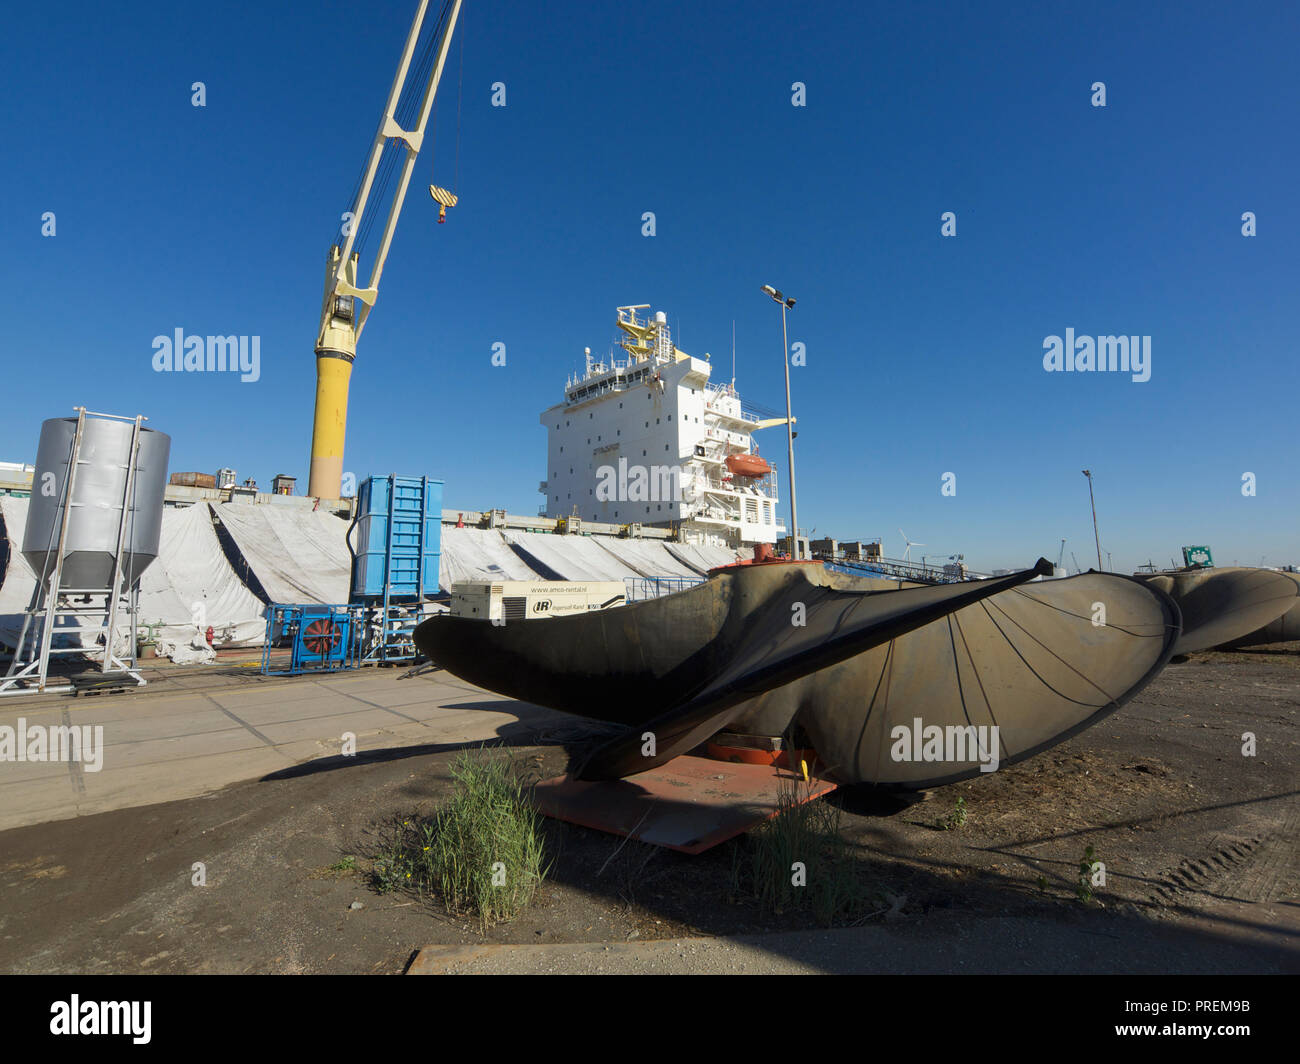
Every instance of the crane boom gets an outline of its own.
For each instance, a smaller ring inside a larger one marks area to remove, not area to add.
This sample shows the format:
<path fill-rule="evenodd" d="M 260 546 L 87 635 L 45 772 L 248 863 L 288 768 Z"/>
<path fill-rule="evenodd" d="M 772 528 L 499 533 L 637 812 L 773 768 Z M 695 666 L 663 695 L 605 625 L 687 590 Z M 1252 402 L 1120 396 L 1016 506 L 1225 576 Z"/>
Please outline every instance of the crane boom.
<path fill-rule="evenodd" d="M 308 493 L 315 497 L 338 498 L 341 490 L 349 382 L 358 340 L 373 306 L 415 162 L 421 146 L 463 0 L 446 0 L 447 14 L 413 130 L 402 129 L 395 117 L 430 0 L 420 0 L 372 146 L 349 222 L 343 228 L 345 246 L 331 245 L 327 258 L 324 292 L 316 349 L 317 382 Z M 354 248 L 356 234 L 371 206 L 369 200 L 385 147 L 392 140 L 405 145 L 405 156 L 367 284 L 361 288 L 357 276 L 359 253 Z"/>

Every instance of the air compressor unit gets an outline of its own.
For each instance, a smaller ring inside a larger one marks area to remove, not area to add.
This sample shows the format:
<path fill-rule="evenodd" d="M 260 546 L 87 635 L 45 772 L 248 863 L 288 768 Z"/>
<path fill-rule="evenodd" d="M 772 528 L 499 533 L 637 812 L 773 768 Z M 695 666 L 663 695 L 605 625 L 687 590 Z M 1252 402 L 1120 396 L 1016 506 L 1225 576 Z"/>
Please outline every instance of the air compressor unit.
<path fill-rule="evenodd" d="M 474 618 L 499 624 L 569 615 L 623 606 L 627 600 L 627 590 L 623 581 L 563 582 L 500 581 L 496 582 L 464 582 L 452 586 L 451 611 L 452 616 Z"/>

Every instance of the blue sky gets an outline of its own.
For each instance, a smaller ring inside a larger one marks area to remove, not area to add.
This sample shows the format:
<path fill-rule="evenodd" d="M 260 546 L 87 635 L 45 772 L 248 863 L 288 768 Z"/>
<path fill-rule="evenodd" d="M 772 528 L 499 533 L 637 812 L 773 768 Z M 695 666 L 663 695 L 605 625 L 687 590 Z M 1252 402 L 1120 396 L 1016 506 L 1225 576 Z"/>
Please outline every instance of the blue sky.
<path fill-rule="evenodd" d="M 439 100 L 436 138 L 425 146 L 353 373 L 346 470 L 443 476 L 448 506 L 536 512 L 546 471 L 541 411 L 556 401 L 584 346 L 608 350 L 616 305 L 646 302 L 668 313 L 679 346 L 729 369 L 733 319 L 741 394 L 770 408 L 783 405 L 778 308 L 758 290 L 770 281 L 798 299 L 789 324 L 809 363 L 792 371 L 801 526 L 844 539 L 884 536 L 887 553 L 901 554 L 900 526 L 932 552 L 962 551 L 976 569 L 1025 564 L 1060 547 L 1096 564 L 1084 468 L 1094 470 L 1102 544 L 1118 569 L 1169 560 L 1183 544 L 1210 544 L 1219 563 L 1300 563 L 1300 473 L 1296 460 L 1300 79 L 1293 56 L 1300 23 L 1296 5 L 700 3 L 467 3 Z M 413 0 L 370 3 L 25 5 L 9 12 L 0 57 L 8 108 L 0 235 L 9 304 L 0 459 L 32 461 L 41 421 L 74 407 L 147 416 L 173 438 L 172 469 L 297 475 L 305 491 L 315 380 L 313 353 L 325 253 L 372 137 L 412 12 Z M 261 379 L 154 373 L 152 338 L 174 332 L 260 336 Z M 1043 372 L 1043 339 L 1072 327 L 1079 335 L 1151 335 L 1152 379 Z M 462 196 L 442 227 L 425 189 L 432 175 Z M 784 438 L 772 428 L 759 442 L 784 470 Z M 942 212 L 956 212 L 957 236 L 940 237 Z M 190 106 L 192 82 L 206 83 L 207 107 Z M 1256 212 L 1258 236 L 1242 236 L 1242 212 Z M 641 236 L 642 212 L 656 212 L 657 235 Z M 957 495 L 940 495 L 942 473 L 957 473 Z M 56 212 L 57 236 L 40 235 L 44 211 Z M 1106 83 L 1107 107 L 1091 106 L 1093 82 Z M 491 85 L 505 82 L 507 106 L 491 107 Z M 794 81 L 805 82 L 807 107 L 791 106 Z M 491 366 L 493 343 L 507 344 L 507 366 Z M 1257 495 L 1242 496 L 1242 473 L 1256 474 Z"/>

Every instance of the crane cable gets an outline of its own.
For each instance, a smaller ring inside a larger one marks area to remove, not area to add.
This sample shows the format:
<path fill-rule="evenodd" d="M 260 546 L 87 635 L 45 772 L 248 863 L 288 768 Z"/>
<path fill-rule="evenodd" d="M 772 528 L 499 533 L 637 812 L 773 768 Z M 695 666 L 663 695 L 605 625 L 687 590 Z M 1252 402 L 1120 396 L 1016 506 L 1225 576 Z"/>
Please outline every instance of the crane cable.
<path fill-rule="evenodd" d="M 461 122 L 463 95 L 464 50 L 465 31 L 462 25 L 459 43 L 458 99 L 457 104 L 456 143 L 453 183 L 453 193 L 458 195 L 460 146 L 461 144 Z"/>
<path fill-rule="evenodd" d="M 423 95 L 423 87 L 429 79 L 437 42 L 441 37 L 446 22 L 451 0 L 445 0 L 432 32 L 427 35 L 415 66 L 415 77 L 409 77 L 395 111 L 395 119 L 402 128 L 409 129 L 415 122 Z M 390 141 L 385 143 L 376 183 L 377 202 L 387 202 L 391 196 L 394 174 L 398 161 L 406 152 L 405 145 Z M 354 249 L 360 251 L 365 248 L 378 212 L 368 211 Z"/>
<path fill-rule="evenodd" d="M 458 196 L 460 144 L 461 140 L 461 123 L 463 103 L 464 39 L 465 39 L 464 16 L 462 11 L 458 46 L 459 56 L 458 89 L 453 182 L 452 193 Z M 432 184 L 436 184 L 437 109 L 435 105 L 432 121 L 430 159 L 431 157 L 430 178 Z"/>
<path fill-rule="evenodd" d="M 404 128 L 409 128 L 417 116 L 423 85 L 427 82 L 437 41 L 441 37 L 452 0 L 445 0 L 432 33 L 427 35 L 414 67 L 415 77 L 409 78 L 396 108 L 394 118 Z M 377 201 L 387 200 L 391 188 L 393 172 L 398 158 L 405 148 L 390 141 L 385 144 L 371 192 L 371 199 Z M 360 254 L 364 249 L 377 212 L 369 210 L 353 246 L 354 252 Z M 368 156 L 363 156 L 348 203 L 350 212 L 355 210 L 368 164 Z M 341 246 L 344 242 L 341 225 L 335 229 L 334 242 Z"/>

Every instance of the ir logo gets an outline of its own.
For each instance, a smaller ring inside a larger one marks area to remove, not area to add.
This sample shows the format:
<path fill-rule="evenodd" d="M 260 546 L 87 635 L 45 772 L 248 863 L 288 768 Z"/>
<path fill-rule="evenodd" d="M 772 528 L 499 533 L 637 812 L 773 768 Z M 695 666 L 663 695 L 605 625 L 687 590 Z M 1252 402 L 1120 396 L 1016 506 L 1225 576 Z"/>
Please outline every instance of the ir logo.
<path fill-rule="evenodd" d="M 41 230 L 42 237 L 52 237 L 56 235 L 56 217 L 54 211 L 46 211 L 41 216 L 42 225 Z"/>
<path fill-rule="evenodd" d="M 1104 82 L 1098 81 L 1093 83 L 1091 87 L 1092 91 L 1091 103 L 1094 108 L 1102 108 L 1106 107 L 1106 87 Z"/>
<path fill-rule="evenodd" d="M 1092 625 L 1095 627 L 1106 627 L 1106 608 L 1103 602 L 1099 601 L 1092 603 Z"/>
<path fill-rule="evenodd" d="M 55 497 L 57 494 L 57 481 L 54 472 L 46 472 L 41 474 L 41 495 L 44 497 Z"/>
<path fill-rule="evenodd" d="M 791 100 L 792 106 L 797 107 L 806 107 L 806 87 L 804 82 L 797 81 L 791 84 L 792 95 Z"/>
<path fill-rule="evenodd" d="M 1241 478 L 1242 482 L 1241 489 L 1241 493 L 1243 497 L 1256 497 L 1256 475 L 1252 472 L 1244 472 Z"/>
<path fill-rule="evenodd" d="M 504 367 L 507 363 L 507 349 L 505 343 L 498 341 L 492 344 L 491 365 L 495 367 Z"/>
<path fill-rule="evenodd" d="M 641 235 L 644 237 L 652 237 L 656 235 L 656 214 L 652 211 L 646 211 L 641 215 L 642 222 Z"/>
<path fill-rule="evenodd" d="M 941 214 L 941 236 L 946 237 L 956 237 L 956 213 L 948 211 Z"/>
<path fill-rule="evenodd" d="M 946 497 L 955 497 L 957 493 L 956 476 L 955 472 L 944 472 L 941 477 L 941 496 Z"/>
<path fill-rule="evenodd" d="M 498 81 L 491 84 L 491 106 L 503 108 L 507 106 L 506 99 L 506 87 L 504 82 Z"/>
<path fill-rule="evenodd" d="M 794 861 L 791 866 L 791 885 L 794 887 L 806 887 L 806 867 L 803 861 Z"/>
<path fill-rule="evenodd" d="M 791 624 L 795 627 L 806 627 L 806 607 L 804 603 L 800 601 L 792 604 L 792 611 Z"/>
<path fill-rule="evenodd" d="M 1241 232 L 1243 236 L 1252 237 L 1256 236 L 1256 217 L 1254 212 L 1248 211 L 1243 213 L 1241 217 L 1242 223 Z"/>
<path fill-rule="evenodd" d="M 791 344 L 791 365 L 799 367 L 806 366 L 806 348 L 803 342 L 797 341 Z"/>
<path fill-rule="evenodd" d="M 652 758 L 657 756 L 657 747 L 655 733 L 647 731 L 642 736 L 642 742 L 641 753 L 643 757 Z"/>
<path fill-rule="evenodd" d="M 192 864 L 192 872 L 191 885 L 201 887 L 206 886 L 206 865 L 202 862 L 196 862 Z"/>
<path fill-rule="evenodd" d="M 1256 735 L 1252 732 L 1244 732 L 1242 735 L 1242 757 L 1256 757 Z"/>
<path fill-rule="evenodd" d="M 191 86 L 192 91 L 191 104 L 195 108 L 206 107 L 206 87 L 204 82 L 196 81 Z"/>

